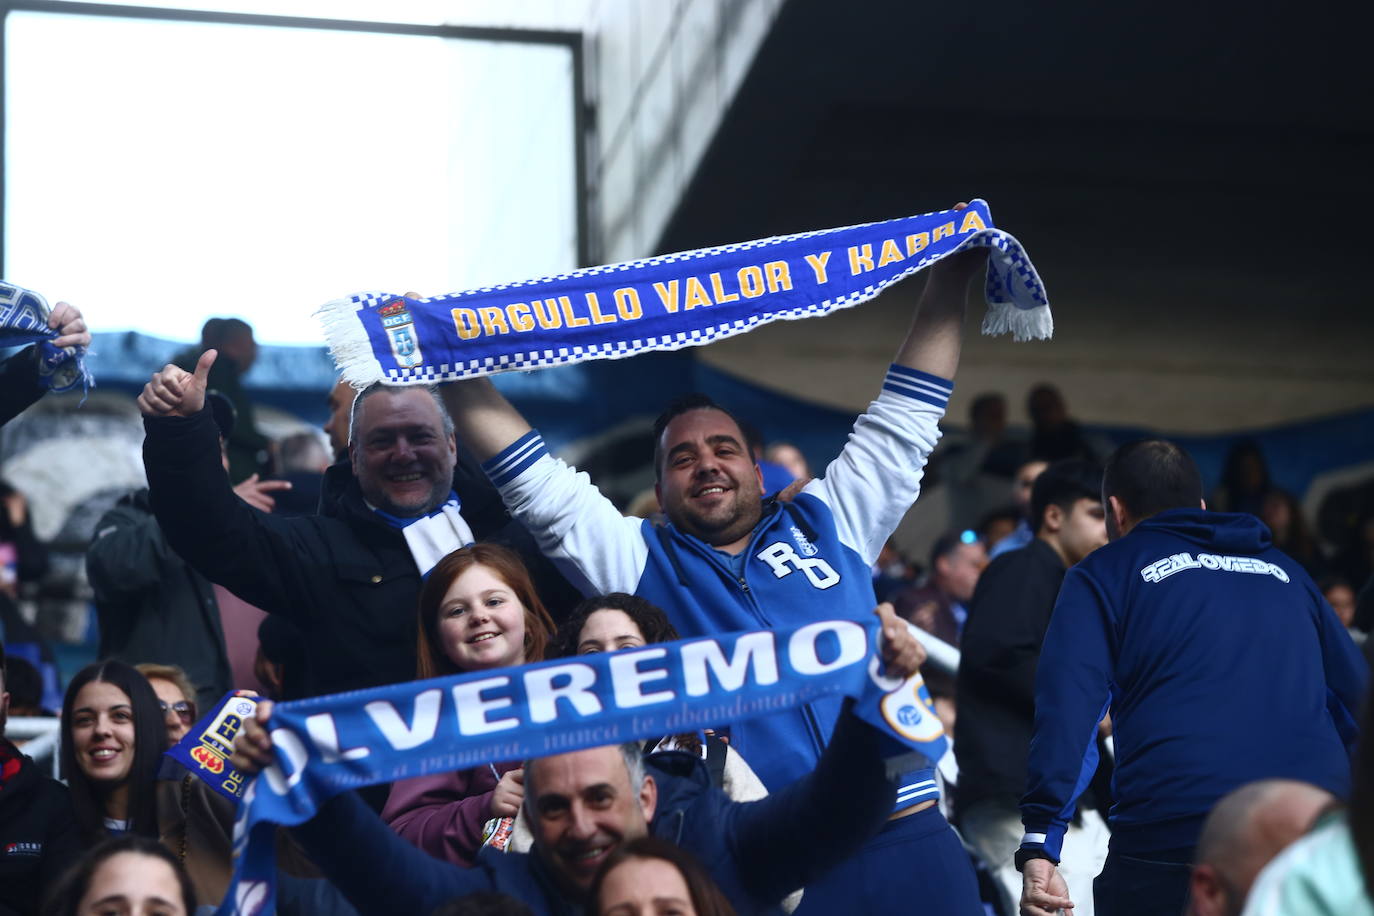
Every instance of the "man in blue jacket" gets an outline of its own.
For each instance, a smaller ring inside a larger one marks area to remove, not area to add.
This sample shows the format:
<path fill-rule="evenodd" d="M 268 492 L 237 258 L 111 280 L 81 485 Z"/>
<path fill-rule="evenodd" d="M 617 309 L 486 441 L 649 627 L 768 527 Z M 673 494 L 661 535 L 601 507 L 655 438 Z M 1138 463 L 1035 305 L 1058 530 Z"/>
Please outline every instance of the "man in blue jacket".
<path fill-rule="evenodd" d="M 1022 817 L 1026 832 L 1015 860 L 1024 873 L 1023 916 L 1048 916 L 1072 904 L 1056 868 L 1068 816 L 1096 764 L 1095 738 L 1098 722 L 1110 707 L 1117 761 L 1111 851 L 1093 890 L 1098 916 L 1181 913 L 1186 900 L 1190 864 L 1203 820 L 1215 802 L 1235 787 L 1263 778 L 1303 779 L 1343 798 L 1350 789 L 1350 758 L 1357 732 L 1354 716 L 1369 674 L 1363 659 L 1314 584 L 1298 564 L 1272 546 L 1269 530 L 1251 515 L 1206 512 L 1198 470 L 1188 454 L 1168 441 L 1148 440 L 1122 446 L 1109 460 L 1102 483 L 1110 542 L 1068 571 L 1043 646 L 1037 675 L 1035 724 Z"/>
<path fill-rule="evenodd" d="M 621 591 L 643 596 L 665 610 L 683 637 L 761 628 L 781 629 L 832 618 L 864 619 L 875 602 L 871 568 L 881 548 L 919 494 L 924 465 L 940 436 L 938 424 L 954 385 L 968 283 L 987 263 L 984 254 L 970 250 L 932 265 L 909 331 L 875 399 L 857 421 L 843 452 L 790 502 L 765 499 L 761 475 L 737 419 L 703 395 L 689 396 L 672 403 L 655 424 L 656 488 L 668 525 L 624 517 L 586 478 L 550 454 L 543 440 L 485 378 L 441 386 L 458 431 L 500 491 L 512 515 L 523 522 L 564 575 L 587 595 Z M 936 805 L 939 790 L 930 764 L 903 773 L 890 824 L 854 858 L 808 889 L 800 913 L 895 912 L 919 899 L 923 908 L 949 916 L 982 914 L 969 857 Z M 798 779 L 817 765 L 839 714 L 839 700 L 826 697 L 808 705 L 731 725 L 731 742 L 772 792 Z"/>

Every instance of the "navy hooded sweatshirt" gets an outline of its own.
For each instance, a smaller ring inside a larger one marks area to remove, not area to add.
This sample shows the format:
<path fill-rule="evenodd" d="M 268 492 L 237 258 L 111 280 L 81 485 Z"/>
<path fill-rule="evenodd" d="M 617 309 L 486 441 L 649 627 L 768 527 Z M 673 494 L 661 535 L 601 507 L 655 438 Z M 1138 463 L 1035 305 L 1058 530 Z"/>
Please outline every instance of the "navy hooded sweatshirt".
<path fill-rule="evenodd" d="M 1035 730 L 1029 757 L 1028 789 L 1021 806 L 1026 832 L 1022 847 L 1038 848 L 1057 862 L 1067 821 L 1096 764 L 1095 736 L 1099 720 L 1110 707 L 1115 745 L 1113 852 L 1131 854 L 1195 846 L 1203 819 L 1221 795 L 1263 777 L 1305 780 L 1344 798 L 1350 789 L 1350 756 L 1357 735 L 1355 717 L 1369 675 L 1366 663 L 1310 578 L 1297 563 L 1272 546 L 1269 530 L 1253 516 L 1177 508 L 1147 518 L 1123 537 L 1095 551 L 1067 573 L 1054 610 L 1037 670 Z"/>

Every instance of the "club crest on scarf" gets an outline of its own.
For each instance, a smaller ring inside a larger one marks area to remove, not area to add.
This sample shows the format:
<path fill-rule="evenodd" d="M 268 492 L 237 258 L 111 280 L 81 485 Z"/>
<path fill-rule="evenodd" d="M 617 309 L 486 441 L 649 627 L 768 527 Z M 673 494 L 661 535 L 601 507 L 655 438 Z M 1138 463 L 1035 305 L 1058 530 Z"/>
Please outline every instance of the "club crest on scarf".
<path fill-rule="evenodd" d="M 200 719 L 180 742 L 166 752 L 217 792 L 235 801 L 242 797 L 245 785 L 244 776 L 227 763 L 232 752 L 234 739 L 244 722 L 255 714 L 257 702 L 254 698 L 231 693 L 223 698 L 210 713 Z"/>
<path fill-rule="evenodd" d="M 378 316 L 390 342 L 391 351 L 398 367 L 410 369 L 420 366 L 423 361 L 413 321 L 405 299 L 398 298 L 389 302 L 378 310 Z"/>

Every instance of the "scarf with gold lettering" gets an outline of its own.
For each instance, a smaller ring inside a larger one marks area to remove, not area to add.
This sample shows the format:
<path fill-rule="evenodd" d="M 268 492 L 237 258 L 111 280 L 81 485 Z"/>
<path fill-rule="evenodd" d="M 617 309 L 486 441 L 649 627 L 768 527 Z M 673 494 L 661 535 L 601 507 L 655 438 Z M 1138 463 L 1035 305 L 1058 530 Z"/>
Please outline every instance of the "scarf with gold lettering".
<path fill-rule="evenodd" d="M 775 320 L 814 317 L 867 301 L 895 283 L 955 252 L 977 247 L 989 249 L 984 334 L 1010 333 L 1018 340 L 1049 337 L 1053 328 L 1045 290 L 1018 240 L 993 226 L 987 203 L 976 199 L 965 208 L 843 228 L 815 231 L 584 269 L 566 275 L 506 284 L 418 300 L 387 293 L 363 293 L 328 303 L 319 310 L 334 357 L 346 379 L 354 384 L 420 384 L 699 345 L 741 333 Z"/>

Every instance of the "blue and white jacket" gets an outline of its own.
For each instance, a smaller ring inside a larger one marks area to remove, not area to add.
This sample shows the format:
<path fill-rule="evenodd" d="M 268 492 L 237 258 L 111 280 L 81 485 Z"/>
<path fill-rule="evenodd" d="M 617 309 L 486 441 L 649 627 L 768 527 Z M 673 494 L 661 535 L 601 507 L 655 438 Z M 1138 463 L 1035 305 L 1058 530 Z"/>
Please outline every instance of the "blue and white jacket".
<path fill-rule="evenodd" d="M 845 619 L 871 623 L 875 600 L 870 569 L 881 547 L 919 494 L 924 465 L 940 434 L 938 426 L 953 387 L 949 380 L 896 365 L 887 373 L 881 394 L 858 419 L 845 447 L 821 477 L 810 482 L 791 504 L 768 503 L 742 560 L 742 574 L 736 575 L 726 555 L 669 525 L 657 528 L 649 521 L 625 517 L 580 473 L 550 455 L 537 432 L 529 433 L 483 465 L 514 515 L 533 533 L 540 546 L 574 585 L 589 595 L 618 591 L 638 594 L 663 608 L 684 638 L 751 629 L 797 627 L 816 620 Z M 840 710 L 839 698 L 731 724 L 731 744 L 750 764 L 773 793 L 813 770 Z M 939 796 L 932 769 L 903 774 L 897 800 L 898 810 Z"/>
<path fill-rule="evenodd" d="M 1183 849 L 1196 844 L 1204 816 L 1223 795 L 1248 782 L 1269 777 L 1305 780 L 1344 798 L 1350 789 L 1350 757 L 1357 734 L 1355 719 L 1369 673 L 1364 660 L 1313 582 L 1297 563 L 1272 546 L 1269 530 L 1253 516 L 1176 508 L 1145 519 L 1124 537 L 1095 551 L 1067 572 L 1049 625 L 1037 669 L 1035 730 L 1030 748 L 1028 788 L 1020 806 L 1026 831 L 1022 850 L 1036 849 L 1058 862 L 1066 823 L 1096 764 L 1095 737 L 1099 721 L 1110 706 L 1115 747 L 1113 850 L 1128 854 Z"/>

